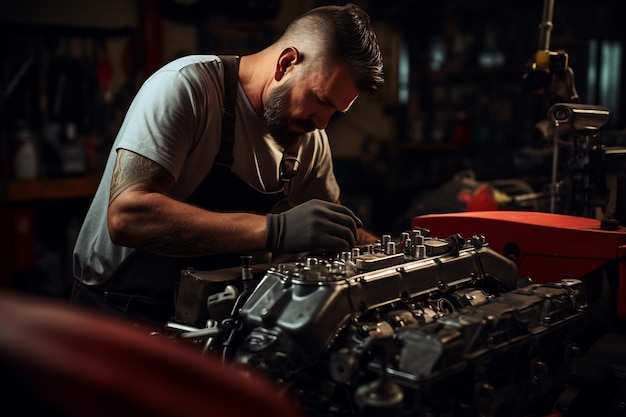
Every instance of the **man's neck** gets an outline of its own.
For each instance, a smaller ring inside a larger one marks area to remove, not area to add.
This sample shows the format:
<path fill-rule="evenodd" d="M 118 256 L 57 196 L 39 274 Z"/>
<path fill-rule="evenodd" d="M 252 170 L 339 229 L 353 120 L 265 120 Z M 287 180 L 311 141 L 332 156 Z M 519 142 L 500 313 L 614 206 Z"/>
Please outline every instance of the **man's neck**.
<path fill-rule="evenodd" d="M 242 56 L 240 61 L 239 76 L 239 80 L 246 95 L 256 113 L 261 117 L 263 116 L 263 96 L 272 79 L 273 69 L 266 64 L 267 60 L 264 55 L 264 50 L 255 54 Z"/>

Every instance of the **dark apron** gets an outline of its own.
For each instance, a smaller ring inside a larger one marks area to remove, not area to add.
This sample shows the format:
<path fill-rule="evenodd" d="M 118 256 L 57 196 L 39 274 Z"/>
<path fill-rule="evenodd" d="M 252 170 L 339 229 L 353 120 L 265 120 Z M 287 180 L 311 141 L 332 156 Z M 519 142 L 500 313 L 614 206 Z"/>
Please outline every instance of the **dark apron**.
<path fill-rule="evenodd" d="M 176 292 L 181 270 L 191 267 L 197 270 L 212 270 L 241 265 L 240 255 L 219 255 L 196 257 L 167 257 L 136 250 L 128 257 L 104 283 L 97 286 L 87 286 L 76 280 L 72 295 L 73 304 L 89 306 L 123 316 L 131 320 L 162 329 L 165 323 L 174 316 Z M 224 125 L 220 149 L 212 169 L 200 185 L 187 200 L 190 203 L 208 210 L 227 212 L 249 212 L 263 214 L 270 212 L 272 208 L 284 195 L 284 187 L 274 192 L 266 193 L 258 191 L 231 172 L 233 143 L 234 139 L 233 119 Z"/>

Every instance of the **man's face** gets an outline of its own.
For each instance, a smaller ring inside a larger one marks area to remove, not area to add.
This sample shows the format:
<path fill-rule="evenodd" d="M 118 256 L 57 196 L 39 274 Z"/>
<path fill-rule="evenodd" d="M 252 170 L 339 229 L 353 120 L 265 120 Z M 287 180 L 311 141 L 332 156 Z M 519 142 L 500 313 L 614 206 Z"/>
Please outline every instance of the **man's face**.
<path fill-rule="evenodd" d="M 270 91 L 264 104 L 264 118 L 273 137 L 281 146 L 286 147 L 298 139 L 302 134 L 318 129 L 324 129 L 336 111 L 346 112 L 359 95 L 358 89 L 354 86 L 346 66 L 335 66 L 322 73 L 315 71 L 300 77 L 293 75 L 294 71 L 288 77 L 287 75 Z"/>
<path fill-rule="evenodd" d="M 286 148 L 290 144 L 297 140 L 302 133 L 314 130 L 315 126 L 308 120 L 294 120 L 286 115 L 286 110 L 288 99 L 292 86 L 290 81 L 286 81 L 280 84 L 270 91 L 264 107 L 264 117 L 270 133 L 277 143 Z M 299 126 L 301 131 L 294 131 L 291 126 Z"/>

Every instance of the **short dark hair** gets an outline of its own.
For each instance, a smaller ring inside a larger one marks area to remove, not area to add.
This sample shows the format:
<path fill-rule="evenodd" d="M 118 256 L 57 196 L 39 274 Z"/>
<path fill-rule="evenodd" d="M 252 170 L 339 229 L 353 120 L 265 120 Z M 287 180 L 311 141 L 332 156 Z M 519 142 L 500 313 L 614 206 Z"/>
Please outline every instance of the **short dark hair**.
<path fill-rule="evenodd" d="M 339 58 L 346 62 L 356 87 L 363 93 L 376 93 L 384 83 L 383 66 L 383 61 L 376 35 L 372 28 L 370 17 L 361 6 L 349 3 L 343 6 L 331 5 L 314 8 L 301 16 L 289 25 L 285 33 L 301 28 L 302 22 L 314 22 L 316 31 L 324 31 L 324 35 L 330 41 L 324 46 L 331 49 L 325 51 L 333 57 Z M 305 26 L 312 27 L 308 24 L 304 23 Z"/>

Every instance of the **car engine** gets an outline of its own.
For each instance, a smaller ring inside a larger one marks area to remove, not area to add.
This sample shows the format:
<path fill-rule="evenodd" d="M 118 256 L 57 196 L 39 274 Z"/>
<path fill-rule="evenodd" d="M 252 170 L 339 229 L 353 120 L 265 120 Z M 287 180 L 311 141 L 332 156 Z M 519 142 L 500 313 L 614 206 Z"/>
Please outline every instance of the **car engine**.
<path fill-rule="evenodd" d="M 268 267 L 257 277 L 245 256 L 241 272 L 233 282 L 190 270 L 182 272 L 177 317 L 167 327 L 179 338 L 192 340 L 202 346 L 204 352 L 219 352 L 226 362 L 257 368 L 284 386 L 311 416 L 514 416 L 547 415 L 559 406 L 570 381 L 572 362 L 580 355 L 579 339 L 589 308 L 582 280 L 568 278 L 555 283 L 535 284 L 529 279 L 519 279 L 516 263 L 492 250 L 482 235 L 465 238 L 457 234 L 444 239 L 429 236 L 428 230 L 415 228 L 394 241 L 388 234 L 378 243 L 343 253 L 314 255 Z M 205 314 L 195 314 L 191 320 L 183 295 L 207 290 L 206 282 L 219 281 L 223 289 L 206 295 Z"/>

